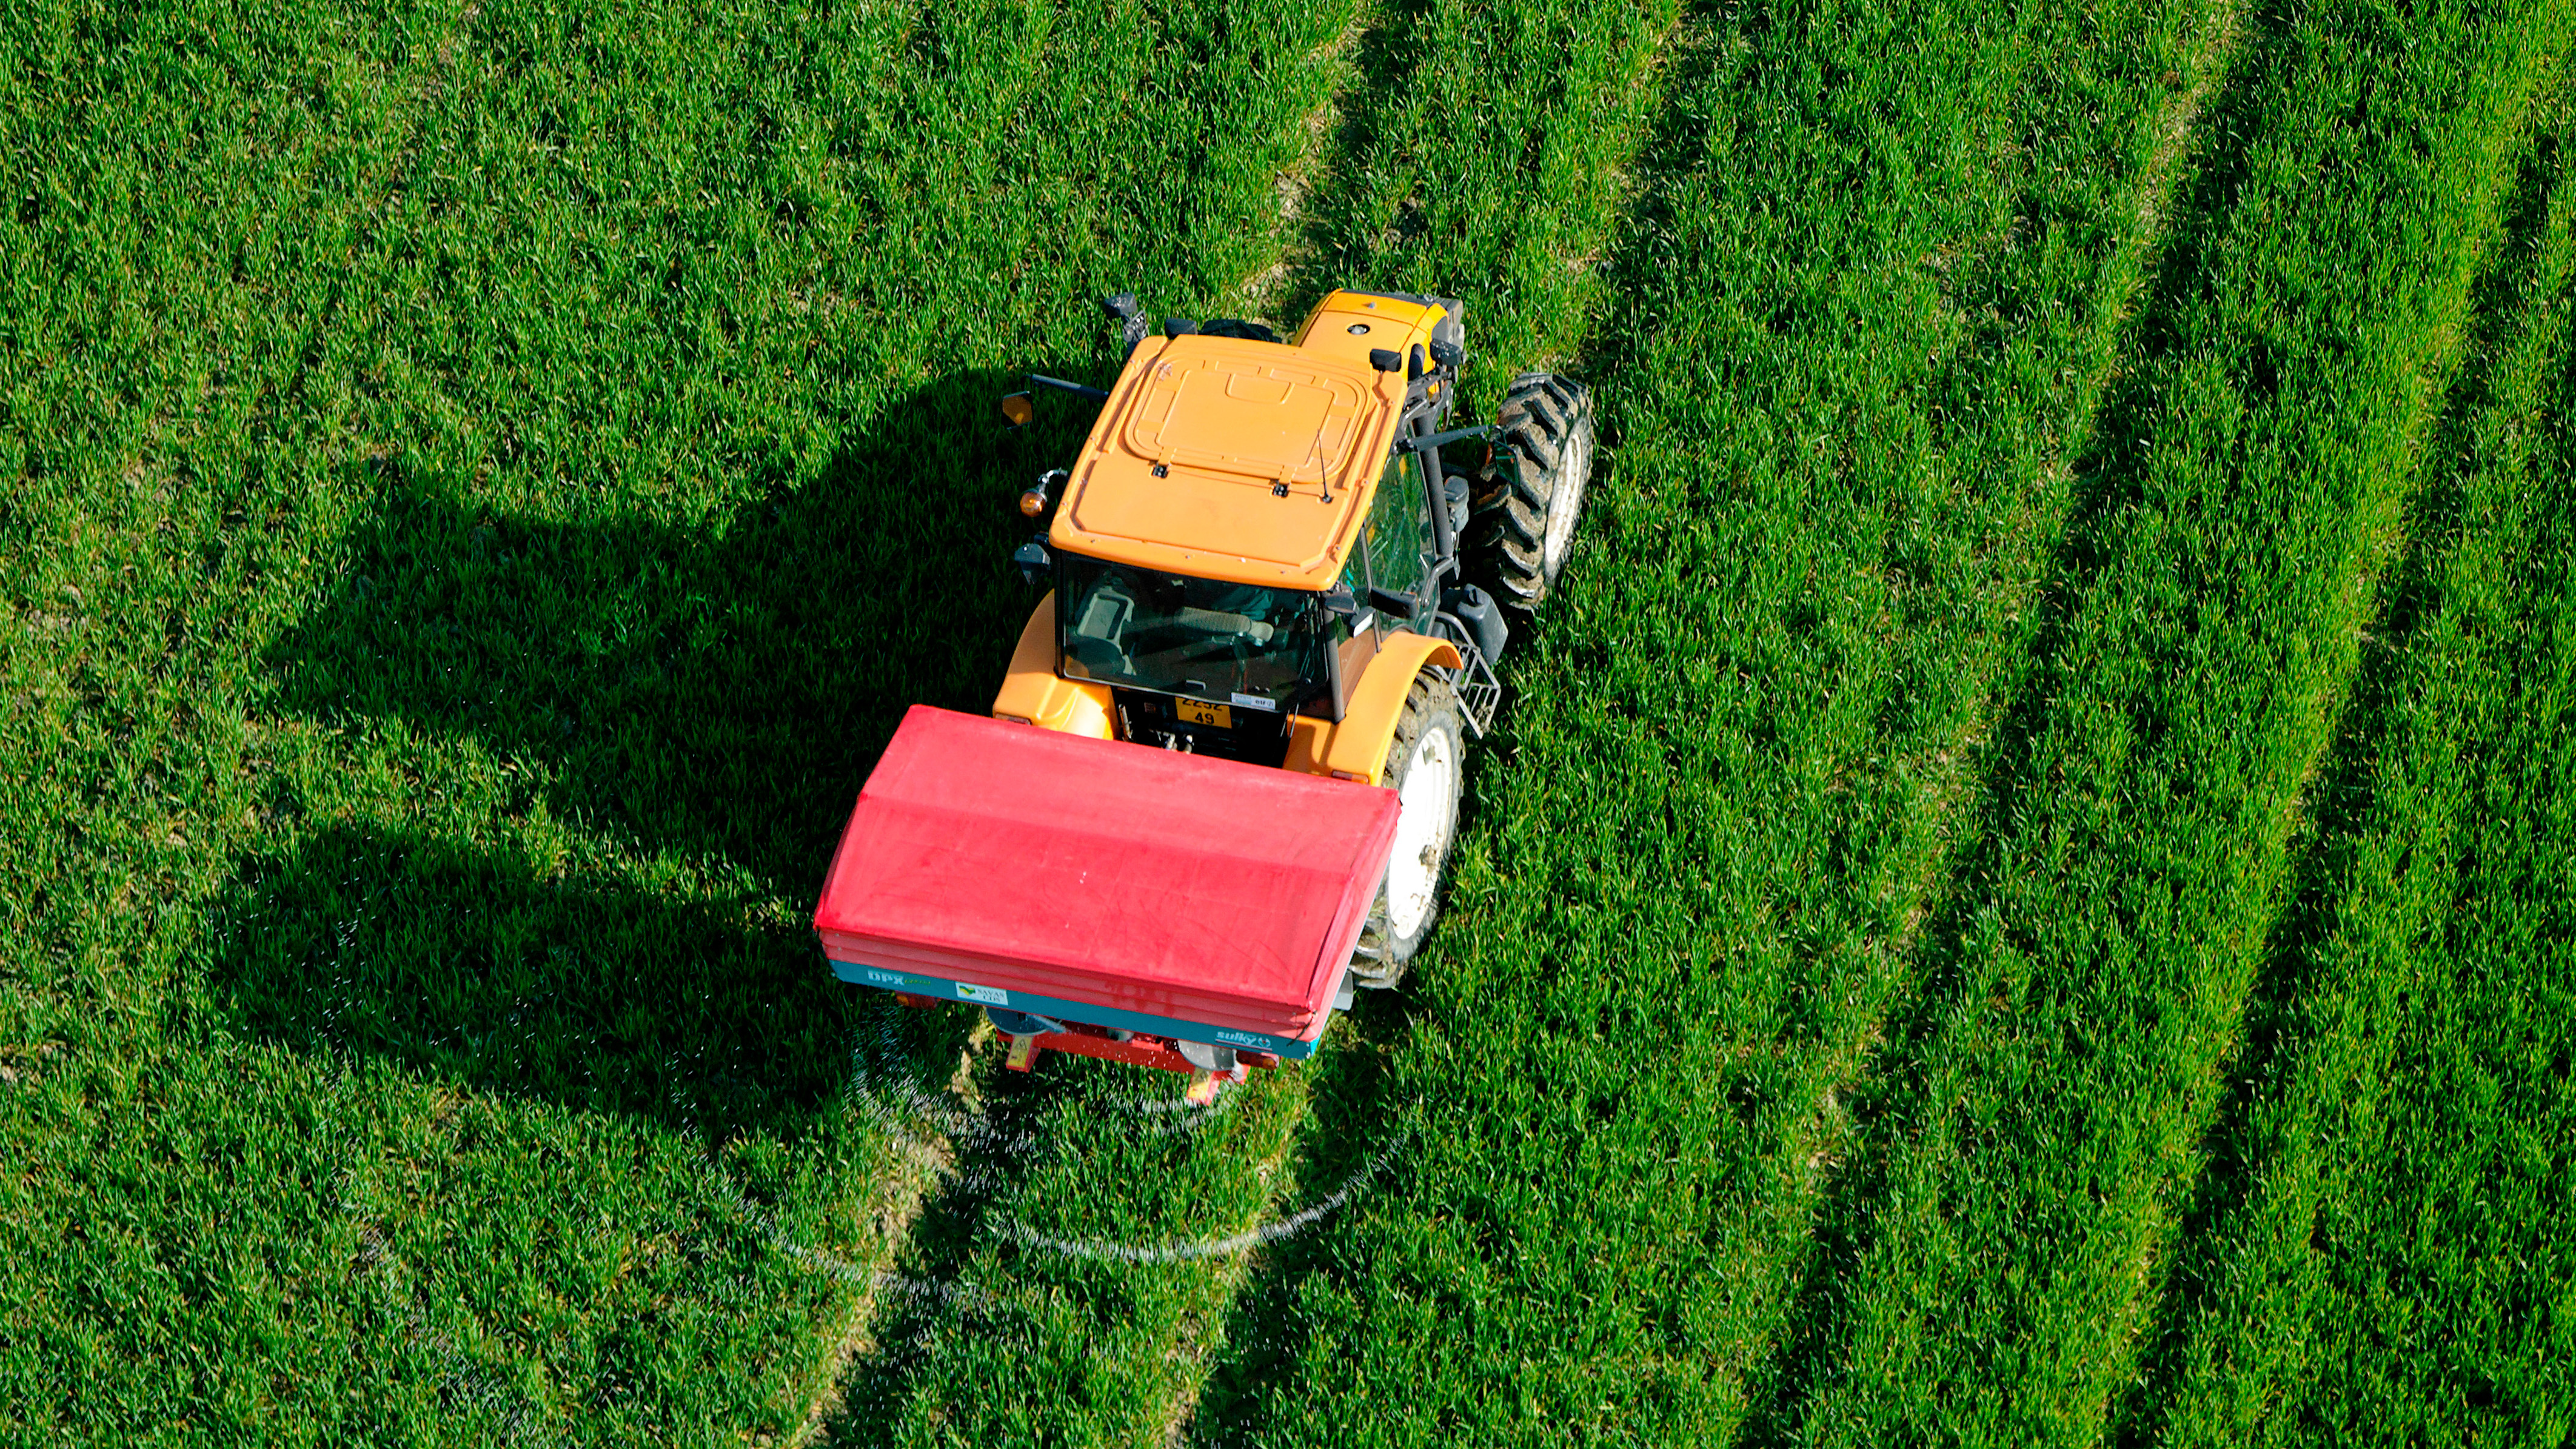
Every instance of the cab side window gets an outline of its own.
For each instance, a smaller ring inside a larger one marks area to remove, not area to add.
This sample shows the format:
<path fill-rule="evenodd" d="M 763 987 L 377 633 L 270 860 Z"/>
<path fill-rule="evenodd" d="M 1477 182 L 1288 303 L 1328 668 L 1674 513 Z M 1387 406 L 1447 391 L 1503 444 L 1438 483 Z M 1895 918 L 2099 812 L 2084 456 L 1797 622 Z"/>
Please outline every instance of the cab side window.
<path fill-rule="evenodd" d="M 1365 526 L 1366 548 L 1372 587 L 1392 593 L 1417 597 L 1429 566 L 1427 496 L 1416 455 L 1410 449 L 1396 452 L 1382 476 Z"/>

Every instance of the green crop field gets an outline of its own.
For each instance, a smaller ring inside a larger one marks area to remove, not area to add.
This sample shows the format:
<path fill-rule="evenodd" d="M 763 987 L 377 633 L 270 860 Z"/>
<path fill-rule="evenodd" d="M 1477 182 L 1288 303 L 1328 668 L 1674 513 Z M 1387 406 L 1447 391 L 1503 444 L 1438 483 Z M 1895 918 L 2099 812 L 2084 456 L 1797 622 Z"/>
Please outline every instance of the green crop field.
<path fill-rule="evenodd" d="M 0 46 L 0 1444 L 2564 1444 L 2576 1426 L 2576 35 L 2552 0 L 2256 8 L 2229 0 L 1765 5 L 1412 0 L 817 5 L 175 2 L 10 8 Z M 1503 721 L 1476 752 L 1440 927 L 1401 991 L 1366 994 L 1317 1056 L 1189 1111 L 1165 1074 L 1062 1058 L 1009 1074 L 989 1029 L 834 985 L 807 923 L 840 824 L 907 705 L 985 710 L 1027 609 L 1012 498 L 1085 421 L 1058 399 L 1029 438 L 993 418 L 1023 370 L 1101 381 L 1113 362 L 1093 298 L 1132 287 L 1156 313 L 1296 319 L 1341 283 L 1466 297 L 1473 398 L 1546 366 L 1594 389 L 1605 447 L 1566 584 L 1513 640 Z"/>

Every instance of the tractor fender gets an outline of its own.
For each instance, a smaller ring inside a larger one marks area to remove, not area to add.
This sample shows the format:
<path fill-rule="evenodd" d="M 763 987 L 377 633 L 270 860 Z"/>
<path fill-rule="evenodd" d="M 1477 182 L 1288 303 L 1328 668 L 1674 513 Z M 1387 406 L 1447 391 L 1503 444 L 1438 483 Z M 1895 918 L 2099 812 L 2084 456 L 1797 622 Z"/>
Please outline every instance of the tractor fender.
<path fill-rule="evenodd" d="M 1023 629 L 1007 673 L 990 712 L 997 718 L 1066 733 L 1106 739 L 1114 738 L 1108 686 L 1065 679 L 1057 673 L 1055 592 L 1050 591 L 1037 605 Z"/>
<path fill-rule="evenodd" d="M 1301 716 L 1292 717 L 1291 739 L 1285 763 L 1286 769 L 1379 785 L 1388 747 L 1400 722 L 1413 679 L 1427 666 L 1453 670 L 1463 667 L 1462 657 L 1451 642 L 1405 631 L 1386 633 L 1338 723 Z"/>

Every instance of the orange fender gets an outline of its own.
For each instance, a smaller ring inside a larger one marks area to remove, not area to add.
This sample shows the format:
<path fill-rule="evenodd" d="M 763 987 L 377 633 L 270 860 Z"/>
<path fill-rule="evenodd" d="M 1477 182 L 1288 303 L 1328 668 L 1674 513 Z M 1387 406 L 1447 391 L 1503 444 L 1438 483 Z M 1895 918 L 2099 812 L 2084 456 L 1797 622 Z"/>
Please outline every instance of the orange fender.
<path fill-rule="evenodd" d="M 1426 667 L 1460 669 L 1464 661 L 1452 643 L 1407 631 L 1386 634 L 1339 723 L 1299 716 L 1292 717 L 1292 734 L 1285 769 L 1380 785 L 1387 754 L 1414 678 Z"/>

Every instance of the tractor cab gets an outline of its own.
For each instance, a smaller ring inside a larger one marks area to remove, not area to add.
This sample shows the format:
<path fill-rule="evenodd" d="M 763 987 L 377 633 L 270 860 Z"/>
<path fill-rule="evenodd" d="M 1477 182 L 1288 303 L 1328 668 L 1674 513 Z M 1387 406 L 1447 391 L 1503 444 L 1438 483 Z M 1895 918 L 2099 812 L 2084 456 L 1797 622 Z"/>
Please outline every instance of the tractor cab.
<path fill-rule="evenodd" d="M 1391 634 L 1446 641 L 1468 671 L 1474 725 L 1491 718 L 1490 660 L 1503 646 L 1503 622 L 1489 599 L 1460 581 L 1456 545 L 1468 519 L 1469 474 L 1443 466 L 1439 447 L 1485 430 L 1439 431 L 1455 404 L 1456 304 L 1432 299 L 1339 292 L 1325 298 L 1292 344 L 1253 335 L 1251 324 L 1223 323 L 1149 339 L 1140 330 L 1078 458 L 1024 498 L 1045 512 L 1051 487 L 1063 489 L 1048 531 L 1020 552 L 1024 568 L 1055 586 L 1038 612 L 1051 618 L 1051 658 L 1017 660 L 995 713 L 1159 747 L 1277 766 L 1289 762 L 1299 722 L 1342 724 Z"/>
<path fill-rule="evenodd" d="M 1117 735 L 1130 741 L 1274 766 L 1285 760 L 1288 719 L 1301 714 L 1336 712 L 1342 695 L 1335 644 L 1349 637 L 1351 617 L 1333 613 L 1318 593 L 1178 575 L 1066 553 L 1056 559 L 1061 651 L 1057 668 L 1064 679 L 1109 687 Z"/>

